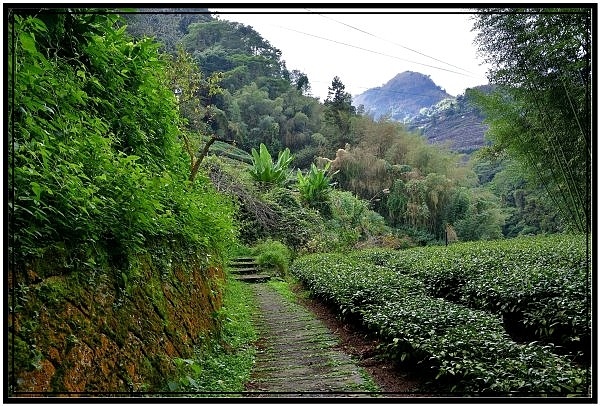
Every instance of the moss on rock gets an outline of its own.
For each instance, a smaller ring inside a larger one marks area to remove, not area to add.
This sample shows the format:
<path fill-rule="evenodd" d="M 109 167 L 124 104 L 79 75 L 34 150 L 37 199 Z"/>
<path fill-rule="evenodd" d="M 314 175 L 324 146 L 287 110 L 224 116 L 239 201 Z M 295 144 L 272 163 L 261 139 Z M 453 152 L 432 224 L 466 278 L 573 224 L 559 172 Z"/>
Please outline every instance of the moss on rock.
<path fill-rule="evenodd" d="M 134 276 L 124 281 L 120 274 L 107 266 L 92 279 L 76 273 L 50 272 L 37 273 L 34 267 L 27 272 L 14 272 L 10 279 L 12 286 L 10 302 L 20 304 L 11 314 L 9 334 L 9 355 L 12 359 L 9 370 L 9 381 L 13 392 L 90 392 L 99 393 L 119 391 L 154 391 L 163 390 L 168 377 L 177 372 L 172 357 L 192 357 L 194 346 L 218 330 L 218 320 L 214 316 L 222 305 L 221 287 L 224 276 L 221 267 L 207 265 L 204 255 L 183 256 L 171 253 L 168 267 L 163 263 L 155 264 L 151 255 L 137 255 L 133 270 L 127 273 Z M 52 275 L 44 278 L 38 275 Z"/>

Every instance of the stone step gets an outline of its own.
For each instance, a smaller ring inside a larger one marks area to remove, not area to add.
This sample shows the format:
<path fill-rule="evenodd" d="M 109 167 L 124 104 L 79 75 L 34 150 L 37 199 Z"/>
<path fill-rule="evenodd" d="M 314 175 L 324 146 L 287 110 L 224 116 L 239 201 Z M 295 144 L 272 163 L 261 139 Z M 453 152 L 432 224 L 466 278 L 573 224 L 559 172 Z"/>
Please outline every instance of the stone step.
<path fill-rule="evenodd" d="M 232 267 L 239 267 L 254 266 L 258 265 L 257 261 L 251 260 L 253 261 L 233 261 L 229 263 L 229 266 Z"/>
<path fill-rule="evenodd" d="M 247 268 L 256 267 L 258 264 L 255 258 L 249 257 L 238 257 L 229 262 L 229 267 L 234 268 Z"/>
<path fill-rule="evenodd" d="M 271 277 L 270 275 L 262 274 L 252 274 L 248 275 L 239 275 L 235 277 L 235 279 L 243 282 L 252 283 L 263 283 L 268 281 L 272 278 Z"/>
<path fill-rule="evenodd" d="M 258 271 L 257 269 L 252 267 L 253 268 L 237 268 L 231 269 L 231 273 L 240 275 L 245 274 L 251 274 L 258 273 Z"/>
<path fill-rule="evenodd" d="M 253 262 L 257 259 L 254 257 L 238 257 L 234 259 L 233 258 L 232 262 Z"/>

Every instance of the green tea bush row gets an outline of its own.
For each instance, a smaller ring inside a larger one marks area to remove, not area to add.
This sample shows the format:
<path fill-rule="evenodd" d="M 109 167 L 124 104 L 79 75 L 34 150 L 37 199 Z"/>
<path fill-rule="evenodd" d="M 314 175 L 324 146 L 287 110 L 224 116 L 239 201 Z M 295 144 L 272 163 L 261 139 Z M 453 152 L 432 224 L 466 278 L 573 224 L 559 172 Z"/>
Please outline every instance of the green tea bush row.
<path fill-rule="evenodd" d="M 571 366 L 568 358 L 553 354 L 548 348 L 536 345 L 516 344 L 505 332 L 499 317 L 481 310 L 476 310 L 439 298 L 429 296 L 422 281 L 358 258 L 360 254 L 349 255 L 335 254 L 320 254 L 298 258 L 292 265 L 292 271 L 315 295 L 336 308 L 342 314 L 360 321 L 365 328 L 381 337 L 388 354 L 402 362 L 409 362 L 414 366 L 435 371 L 435 386 L 440 391 L 483 392 L 574 393 L 586 391 L 586 370 Z M 381 254 L 370 252 L 370 260 Z"/>
<path fill-rule="evenodd" d="M 423 247 L 403 251 L 381 250 L 370 250 L 352 254 L 357 258 L 393 269 L 402 274 L 413 276 L 424 282 L 426 289 L 432 296 L 445 298 L 478 309 L 490 311 L 504 316 L 509 329 L 519 331 L 520 339 L 541 340 L 565 346 L 569 349 L 578 350 L 587 346 L 591 332 L 590 297 L 590 282 L 585 235 L 552 235 L 550 236 L 526 237 L 490 242 L 475 242 L 455 244 L 445 247 Z"/>
<path fill-rule="evenodd" d="M 409 295 L 398 301 L 364 311 L 362 317 L 370 330 L 378 332 L 387 343 L 387 351 L 401 360 L 410 359 L 413 365 L 427 366 L 436 371 L 435 382 L 430 382 L 430 387 L 444 390 L 477 393 L 493 392 L 498 393 L 584 393 L 586 389 L 586 370 L 571 365 L 569 358 L 555 354 L 545 347 L 534 344 L 517 344 L 506 334 L 499 319 L 486 312 L 474 310 L 436 298 Z"/>
<path fill-rule="evenodd" d="M 420 281 L 407 277 L 402 278 L 394 272 L 377 265 L 369 264 L 346 257 L 341 254 L 313 254 L 308 256 L 300 257 L 293 262 L 291 270 L 309 289 L 311 293 L 326 303 L 335 306 L 340 314 L 354 317 L 359 316 L 365 307 L 371 305 L 380 305 L 388 301 L 393 301 L 397 296 L 417 292 L 425 293 L 424 286 Z"/>
<path fill-rule="evenodd" d="M 553 235 L 540 237 L 524 237 L 490 242 L 482 241 L 453 244 L 449 246 L 432 246 L 416 248 L 400 252 L 380 250 L 358 254 L 363 258 L 368 259 L 377 264 L 391 268 L 401 273 L 417 277 L 425 282 L 429 292 L 434 296 L 452 299 L 457 299 L 459 290 L 471 276 L 492 270 L 505 270 L 528 265 L 533 266 L 559 268 L 587 269 L 588 261 L 586 254 L 586 237 L 581 235 Z"/>
<path fill-rule="evenodd" d="M 494 271 L 490 270 L 478 275 L 467 281 L 461 290 L 461 302 L 471 307 L 482 309 L 504 315 L 507 322 L 514 321 L 524 334 L 532 338 L 552 342 L 570 349 L 584 349 L 589 344 L 591 329 L 591 283 L 586 274 L 581 269 L 565 268 L 554 268 L 524 265 L 523 267 Z"/>

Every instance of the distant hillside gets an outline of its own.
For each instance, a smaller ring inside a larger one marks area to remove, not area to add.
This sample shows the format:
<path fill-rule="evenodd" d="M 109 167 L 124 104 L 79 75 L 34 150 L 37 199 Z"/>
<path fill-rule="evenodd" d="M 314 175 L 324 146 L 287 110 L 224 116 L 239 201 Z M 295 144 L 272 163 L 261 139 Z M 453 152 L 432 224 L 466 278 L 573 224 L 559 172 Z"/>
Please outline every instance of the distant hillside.
<path fill-rule="evenodd" d="M 432 106 L 444 99 L 452 97 L 437 85 L 427 76 L 417 72 L 406 71 L 397 75 L 383 86 L 370 89 L 359 95 L 353 99 L 353 104 L 358 107 L 363 104 L 366 113 L 373 116 L 376 120 L 383 116 L 389 116 L 391 119 L 403 122 L 418 114 L 422 108 Z"/>
<path fill-rule="evenodd" d="M 485 145 L 484 136 L 487 126 L 483 122 L 484 117 L 470 101 L 468 95 L 451 96 L 438 86 L 427 76 L 417 72 L 406 71 L 397 75 L 383 86 L 370 89 L 354 98 L 352 103 L 357 107 L 363 105 L 365 113 L 373 116 L 375 120 L 386 116 L 393 120 L 403 122 L 409 129 L 420 131 L 431 143 L 445 144 L 452 150 L 463 153 L 468 153 L 480 148 Z M 486 92 L 490 91 L 490 86 L 481 86 L 474 88 Z"/>
<path fill-rule="evenodd" d="M 481 148 L 485 144 L 484 134 L 488 127 L 483 121 L 485 116 L 476 108 L 470 100 L 468 91 L 464 95 L 460 95 L 455 98 L 448 98 L 429 108 L 422 109 L 419 114 L 406 121 L 408 129 L 419 130 L 431 143 L 442 144 L 447 144 L 449 148 L 458 152 L 467 153 Z M 489 85 L 473 88 L 487 93 L 491 90 Z"/>

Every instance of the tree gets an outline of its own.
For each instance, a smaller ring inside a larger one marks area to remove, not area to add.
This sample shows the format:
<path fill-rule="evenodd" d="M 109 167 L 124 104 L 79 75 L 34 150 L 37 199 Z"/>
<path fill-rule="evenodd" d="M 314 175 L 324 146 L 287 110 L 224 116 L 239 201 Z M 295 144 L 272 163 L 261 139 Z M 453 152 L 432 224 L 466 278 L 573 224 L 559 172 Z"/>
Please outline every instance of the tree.
<path fill-rule="evenodd" d="M 334 125 L 338 131 L 336 148 L 342 148 L 347 143 L 351 141 L 350 130 L 350 118 L 356 114 L 355 108 L 352 104 L 352 97 L 350 93 L 345 92 L 345 87 L 338 76 L 335 76 L 328 90 L 328 95 L 324 103 L 325 107 L 325 119 Z"/>
<path fill-rule="evenodd" d="M 213 20 L 209 10 L 205 8 L 142 8 L 137 10 L 137 13 L 125 14 L 122 16 L 127 24 L 127 31 L 136 38 L 149 37 L 153 37 L 163 45 L 165 51 L 171 54 L 176 53 L 177 45 L 181 42 L 181 38 L 187 33 L 187 28 L 191 23 L 206 22 Z"/>
<path fill-rule="evenodd" d="M 210 134 L 206 140 L 206 137 L 211 130 L 210 123 L 217 112 L 215 107 L 207 104 L 209 98 L 220 93 L 221 89 L 218 85 L 220 74 L 214 74 L 205 80 L 191 56 L 179 45 L 176 55 L 171 58 L 168 73 L 170 86 L 177 98 L 180 113 L 184 119 L 184 125 L 179 132 L 190 159 L 190 166 L 189 179 L 192 183 L 196 178 L 201 164 L 208 152 L 211 145 L 216 141 L 229 142 L 234 141 L 221 138 L 214 134 Z"/>
<path fill-rule="evenodd" d="M 482 106 L 490 126 L 488 134 L 498 148 L 504 149 L 526 166 L 529 177 L 545 188 L 547 193 L 562 216 L 574 229 L 589 232 L 591 217 L 590 207 L 591 159 L 591 9 L 485 9 L 475 17 L 474 29 L 478 31 L 476 42 L 485 61 L 493 65 L 488 74 L 491 83 L 498 86 L 496 92 L 489 96 L 477 95 L 477 102 Z"/>
<path fill-rule="evenodd" d="M 290 73 L 290 79 L 293 85 L 295 86 L 296 90 L 301 91 L 303 95 L 309 95 L 311 91 L 311 87 L 309 81 L 308 76 L 302 72 L 298 70 L 292 70 Z"/>
<path fill-rule="evenodd" d="M 275 118 L 279 116 L 276 110 L 280 109 L 277 102 L 269 98 L 267 91 L 258 87 L 256 83 L 245 86 L 236 92 L 235 99 L 240 111 L 240 118 L 247 129 L 246 138 L 241 145 L 245 150 L 250 150 L 252 146 L 263 142 L 269 150 L 276 150 L 280 148 L 279 133 L 279 124 Z"/>
<path fill-rule="evenodd" d="M 235 90 L 255 82 L 259 88 L 266 87 L 270 97 L 274 98 L 280 90 L 281 86 L 289 80 L 289 73 L 285 67 L 285 63 L 281 59 L 281 51 L 275 48 L 251 27 L 238 23 L 233 23 L 228 21 L 212 20 L 213 21 L 191 24 L 188 28 L 188 33 L 182 38 L 182 42 L 188 52 L 194 55 L 203 73 L 209 75 L 215 72 L 224 72 L 222 86 L 233 94 Z"/>
<path fill-rule="evenodd" d="M 500 208 L 496 197 L 486 190 L 474 190 L 470 200 L 466 216 L 455 223 L 455 229 L 460 239 L 465 241 L 476 240 L 489 240 L 502 238 L 502 226 L 504 225 L 505 215 Z"/>

